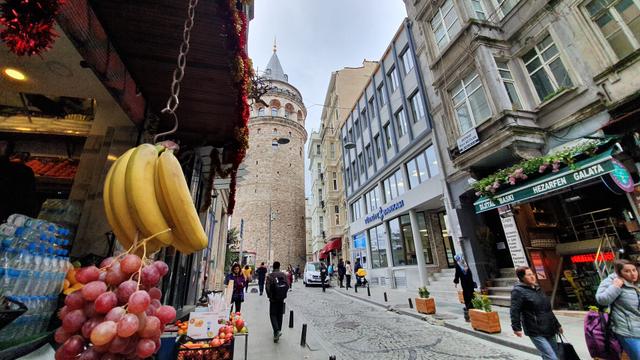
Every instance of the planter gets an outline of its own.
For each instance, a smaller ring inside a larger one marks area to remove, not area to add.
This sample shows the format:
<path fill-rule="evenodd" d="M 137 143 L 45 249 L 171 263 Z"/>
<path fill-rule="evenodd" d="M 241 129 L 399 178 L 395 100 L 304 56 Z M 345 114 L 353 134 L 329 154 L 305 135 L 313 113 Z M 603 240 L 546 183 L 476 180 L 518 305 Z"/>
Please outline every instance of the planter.
<path fill-rule="evenodd" d="M 435 314 L 436 310 L 435 298 L 415 298 L 416 308 L 416 309 L 419 313 L 428 314 Z"/>
<path fill-rule="evenodd" d="M 473 329 L 481 331 L 488 333 L 501 333 L 501 327 L 499 318 L 499 314 L 496 312 L 486 312 L 482 310 L 470 309 L 469 312 L 471 323 Z"/>

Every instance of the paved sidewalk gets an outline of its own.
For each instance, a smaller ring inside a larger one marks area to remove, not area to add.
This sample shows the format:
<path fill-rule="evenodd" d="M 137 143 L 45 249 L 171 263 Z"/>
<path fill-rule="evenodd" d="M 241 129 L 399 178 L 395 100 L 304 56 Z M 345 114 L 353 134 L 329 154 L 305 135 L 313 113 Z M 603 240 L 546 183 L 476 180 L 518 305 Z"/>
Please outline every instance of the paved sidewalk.
<path fill-rule="evenodd" d="M 329 356 L 320 343 L 312 328 L 307 329 L 307 346 L 300 346 L 301 328 L 304 321 L 296 311 L 294 318 L 294 328 L 289 328 L 289 309 L 286 310 L 283 320 L 282 335 L 278 343 L 273 343 L 273 333 L 268 313 L 269 305 L 266 295 L 261 296 L 257 293 L 245 293 L 245 301 L 242 305 L 242 314 L 249 330 L 248 347 L 248 359 L 253 360 L 327 360 Z M 235 345 L 234 359 L 243 359 L 244 349 L 244 339 L 238 338 Z M 250 286 L 249 290 L 256 288 L 258 286 Z"/>
<path fill-rule="evenodd" d="M 525 351 L 534 354 L 539 354 L 528 337 L 519 338 L 514 335 L 511 329 L 509 312 L 508 308 L 493 305 L 493 310 L 499 313 L 502 331 L 498 334 L 488 334 L 473 330 L 470 324 L 465 321 L 463 315 L 463 309 L 464 305 L 457 302 L 457 298 L 453 299 L 444 299 L 436 297 L 436 315 L 427 315 L 418 313 L 414 308 L 410 309 L 408 299 L 411 298 L 414 303 L 417 296 L 417 291 L 400 290 L 381 287 L 370 287 L 371 297 L 367 293 L 367 288 L 359 288 L 356 294 L 353 289 L 347 290 L 343 288 L 334 287 L 330 290 L 345 296 L 354 297 L 372 304 L 380 306 L 404 315 L 415 317 L 432 323 L 437 324 L 503 345 Z M 583 319 L 584 313 L 578 312 L 563 312 L 557 311 L 556 315 L 562 325 L 567 339 L 572 343 L 581 359 L 591 359 L 584 340 L 583 325 Z M 387 295 L 387 303 L 384 299 L 385 291 Z M 569 314 L 574 316 L 565 316 Z"/>

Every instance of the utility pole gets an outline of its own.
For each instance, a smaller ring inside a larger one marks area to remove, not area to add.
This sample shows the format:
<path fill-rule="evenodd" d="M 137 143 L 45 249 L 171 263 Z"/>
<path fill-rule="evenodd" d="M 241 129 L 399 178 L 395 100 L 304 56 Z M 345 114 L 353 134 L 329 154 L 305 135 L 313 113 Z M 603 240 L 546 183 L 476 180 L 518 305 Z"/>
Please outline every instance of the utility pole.
<path fill-rule="evenodd" d="M 240 238 L 239 255 L 239 262 L 242 267 L 243 264 L 243 242 L 244 238 L 243 235 L 244 225 L 244 221 L 245 220 L 241 219 L 240 226 L 240 230 L 239 234 Z"/>

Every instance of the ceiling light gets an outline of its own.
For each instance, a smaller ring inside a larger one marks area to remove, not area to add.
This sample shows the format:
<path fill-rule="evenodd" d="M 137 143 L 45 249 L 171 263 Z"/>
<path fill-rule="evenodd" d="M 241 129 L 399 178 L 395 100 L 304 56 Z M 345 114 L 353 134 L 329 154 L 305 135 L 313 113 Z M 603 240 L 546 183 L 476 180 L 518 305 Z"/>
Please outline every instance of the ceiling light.
<path fill-rule="evenodd" d="M 3 71 L 5 75 L 15 80 L 24 81 L 27 79 L 25 74 L 22 72 L 16 69 L 12 68 L 5 68 Z"/>

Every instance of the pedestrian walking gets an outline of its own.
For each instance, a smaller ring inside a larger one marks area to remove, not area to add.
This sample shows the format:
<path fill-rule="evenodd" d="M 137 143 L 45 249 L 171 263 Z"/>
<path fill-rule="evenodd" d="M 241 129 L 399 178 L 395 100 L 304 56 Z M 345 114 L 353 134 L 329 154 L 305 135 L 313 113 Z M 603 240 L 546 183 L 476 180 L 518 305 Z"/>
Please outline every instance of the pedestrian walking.
<path fill-rule="evenodd" d="M 360 277 L 357 276 L 358 271 L 362 268 L 362 265 L 360 263 L 360 259 L 356 259 L 356 261 L 354 267 L 354 272 L 356 275 L 356 283 L 355 285 L 356 287 L 361 286 L 361 281 Z"/>
<path fill-rule="evenodd" d="M 631 360 L 640 360 L 640 290 L 638 276 L 638 270 L 636 265 L 626 260 L 617 260 L 614 264 L 614 268 L 615 272 L 602 281 L 598 288 L 596 295 L 596 301 L 601 305 L 610 307 L 609 321 L 611 321 L 611 329 L 618 339 L 620 344 Z"/>
<path fill-rule="evenodd" d="M 322 287 L 323 292 L 325 292 L 325 282 L 327 278 L 328 270 L 324 263 L 321 262 L 320 265 L 320 275 Z"/>
<path fill-rule="evenodd" d="M 292 289 L 293 281 L 294 274 L 293 276 L 294 271 L 292 266 L 293 265 L 289 264 L 286 271 L 287 279 L 289 283 L 289 291 L 293 290 Z"/>
<path fill-rule="evenodd" d="M 457 255 L 453 258 L 456 262 L 455 267 L 455 276 L 453 281 L 457 289 L 458 284 L 460 284 L 462 288 L 465 306 L 463 310 L 464 312 L 464 317 L 467 322 L 470 321 L 468 313 L 469 309 L 473 309 L 472 301 L 474 294 L 474 290 L 477 286 L 473 279 L 473 274 L 466 261 L 461 255 Z"/>
<path fill-rule="evenodd" d="M 253 272 L 250 266 L 249 265 L 245 265 L 242 271 L 243 275 L 245 278 L 245 292 L 248 292 L 249 283 L 252 281 L 252 272 Z"/>
<path fill-rule="evenodd" d="M 299 279 L 301 275 L 300 268 L 301 270 L 299 263 L 295 268 L 294 273 L 295 276 L 294 277 L 296 283 Z"/>
<path fill-rule="evenodd" d="M 345 271 L 346 271 L 344 262 L 341 258 L 338 263 L 338 273 L 339 287 L 342 288 L 344 287 L 344 283 Z"/>
<path fill-rule="evenodd" d="M 262 296 L 263 295 L 266 276 L 268 272 L 268 270 L 265 265 L 263 261 L 260 266 L 256 269 L 256 273 L 258 278 L 259 291 L 259 295 Z"/>
<path fill-rule="evenodd" d="M 231 299 L 231 303 L 234 304 L 236 312 L 241 312 L 241 305 L 244 300 L 244 291 L 246 279 L 242 273 L 240 264 L 234 263 L 231 268 L 230 273 L 226 277 L 224 283 L 226 286 L 232 280 L 234 281 L 233 290 Z"/>
<path fill-rule="evenodd" d="M 349 260 L 346 261 L 345 269 L 346 285 L 346 289 L 352 288 L 351 287 L 351 279 L 353 272 L 351 264 Z"/>
<path fill-rule="evenodd" d="M 519 280 L 512 290 L 511 295 L 511 306 L 510 311 L 511 325 L 515 335 L 521 337 L 525 335 L 529 337 L 542 356 L 542 359 L 549 360 L 558 360 L 558 346 L 556 336 L 558 334 L 562 334 L 563 330 L 552 309 L 550 301 L 538 285 L 536 276 L 532 270 L 526 266 L 521 266 L 516 269 L 516 275 Z"/>
<path fill-rule="evenodd" d="M 280 263 L 277 261 L 273 263 L 273 271 L 266 277 L 266 290 L 270 303 L 269 310 L 269 314 L 273 332 L 273 339 L 274 343 L 277 343 L 281 335 L 282 325 L 285 305 L 283 301 L 287 298 L 287 293 L 289 288 L 286 274 L 280 271 Z"/>

